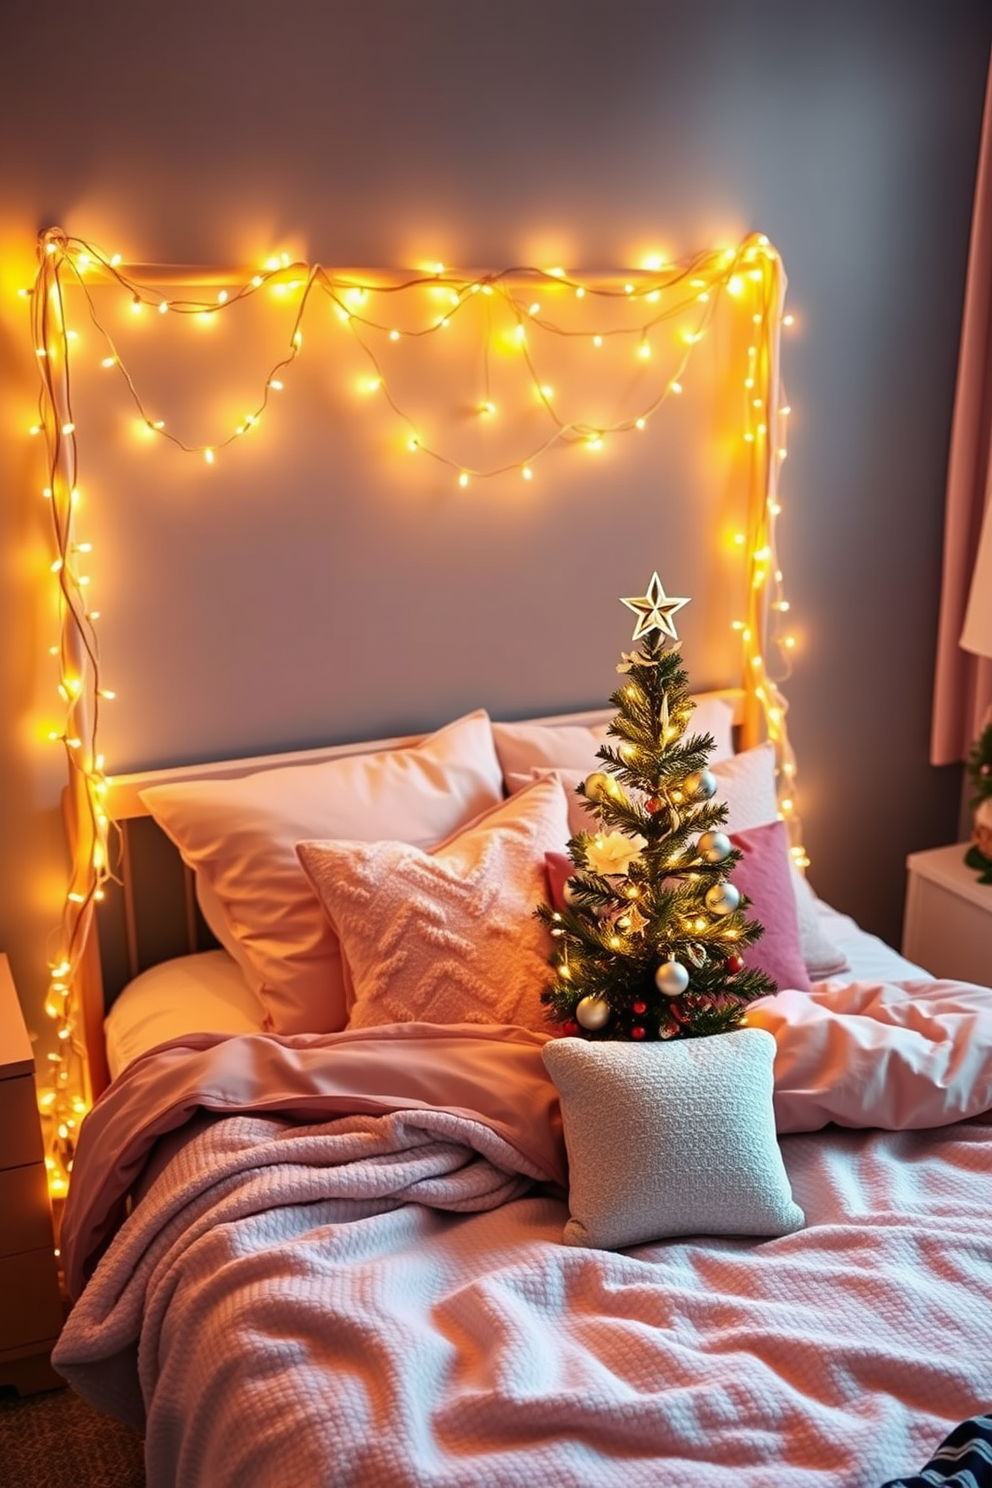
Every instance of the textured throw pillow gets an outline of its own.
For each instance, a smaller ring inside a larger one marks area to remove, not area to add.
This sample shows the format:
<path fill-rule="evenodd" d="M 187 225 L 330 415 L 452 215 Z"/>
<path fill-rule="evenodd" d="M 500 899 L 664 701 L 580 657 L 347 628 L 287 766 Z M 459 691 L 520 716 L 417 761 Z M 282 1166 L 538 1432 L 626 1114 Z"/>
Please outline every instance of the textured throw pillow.
<path fill-rule="evenodd" d="M 527 776 L 534 768 L 577 770 L 584 775 L 603 767 L 596 750 L 607 740 L 607 723 L 590 726 L 493 722 L 492 726 L 495 745 L 508 789 L 510 776 Z M 719 695 L 700 694 L 693 699 L 695 706 L 690 726 L 691 732 L 712 734 L 717 747 L 711 758 L 722 759 L 733 755 L 733 708 L 727 698 Z"/>
<path fill-rule="evenodd" d="M 565 1038 L 549 1041 L 542 1057 L 560 1096 L 569 1168 L 569 1218 L 563 1237 L 565 1243 L 613 1250 L 682 1235 L 776 1236 L 791 1233 L 805 1224 L 803 1211 L 795 1204 L 777 1140 L 772 1101 L 775 1040 L 762 1029 L 742 1028 L 717 1036 L 643 1045 Z"/>
<path fill-rule="evenodd" d="M 425 848 L 433 845 L 503 799 L 502 777 L 486 712 L 480 711 L 452 723 L 414 746 L 262 771 L 238 778 L 157 786 L 141 792 L 142 800 L 211 893 L 214 932 L 242 965 L 265 1008 L 268 1024 L 276 1033 L 331 1032 L 343 1027 L 348 1016 L 338 942 L 296 856 L 295 843 L 306 838 L 401 839 Z"/>
<path fill-rule="evenodd" d="M 544 1032 L 547 1026 L 540 995 L 549 980 L 547 932 L 533 912 L 546 895 L 545 856 L 566 831 L 566 806 L 558 783 L 545 780 L 505 802 L 429 853 L 399 842 L 300 842 L 298 855 L 339 938 L 353 992 L 349 1028 L 400 1022 L 512 1024 Z"/>

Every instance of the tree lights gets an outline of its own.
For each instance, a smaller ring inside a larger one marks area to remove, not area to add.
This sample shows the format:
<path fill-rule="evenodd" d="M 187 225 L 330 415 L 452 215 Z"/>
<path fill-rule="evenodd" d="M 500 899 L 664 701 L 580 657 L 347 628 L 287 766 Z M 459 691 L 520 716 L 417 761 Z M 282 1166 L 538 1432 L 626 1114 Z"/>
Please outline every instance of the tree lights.
<path fill-rule="evenodd" d="M 32 292 L 32 329 L 41 383 L 39 417 L 32 432 L 43 434 L 47 449 L 46 498 L 53 539 L 52 581 L 57 587 L 61 633 L 54 651 L 63 722 L 52 735 L 65 749 L 69 772 L 68 812 L 72 861 L 46 1003 L 57 1036 L 40 1102 L 48 1123 L 52 1194 L 65 1192 L 77 1125 L 90 1097 L 74 987 L 96 903 L 113 868 L 103 760 L 97 746 L 100 707 L 114 696 L 102 682 L 95 621 L 84 564 L 90 544 L 78 540 L 78 454 L 70 372 L 74 333 L 66 324 L 66 298 L 82 301 L 100 341 L 96 360 L 110 378 L 122 378 L 140 430 L 212 466 L 257 431 L 291 389 L 291 368 L 307 349 L 303 330 L 323 309 L 336 333 L 348 337 L 368 366 L 361 383 L 362 398 L 391 410 L 399 447 L 438 463 L 470 500 L 479 483 L 502 477 L 537 484 L 540 463 L 564 445 L 597 455 L 623 434 L 644 433 L 657 413 L 687 387 L 693 356 L 724 296 L 747 329 L 736 437 L 748 472 L 748 529 L 741 537 L 748 573 L 746 614 L 737 621 L 745 657 L 746 737 L 769 736 L 777 751 L 780 809 L 789 823 L 796 861 L 805 862 L 792 800 L 795 765 L 786 729 L 786 704 L 766 665 L 766 640 L 778 641 L 787 660 L 794 641 L 782 629 L 788 613 L 775 548 L 779 472 L 786 453 L 787 406 L 780 390 L 778 352 L 786 281 L 779 256 L 765 237 L 751 234 L 739 244 L 618 276 L 531 267 L 463 274 L 439 264 L 415 275 L 335 270 L 276 255 L 260 270 L 233 272 L 129 268 L 91 244 L 52 228 L 39 239 L 39 269 Z M 180 422 L 148 403 L 90 292 L 93 284 L 119 289 L 144 336 L 158 317 L 183 317 L 205 328 L 261 295 L 287 323 L 283 352 L 259 375 L 257 392 L 237 418 L 202 442 L 185 438 Z M 435 439 L 406 406 L 390 360 L 444 345 L 465 316 L 482 341 L 482 375 L 464 389 L 481 427 L 504 429 L 512 450 L 489 465 Z M 618 355 L 636 400 L 615 418 L 592 422 L 570 409 L 568 390 L 550 382 L 545 351 L 552 338 L 573 357 L 587 356 L 596 377 L 615 377 Z M 519 388 L 515 403 L 490 378 L 498 358 L 501 378 Z M 517 416 L 526 399 L 534 415 Z"/>

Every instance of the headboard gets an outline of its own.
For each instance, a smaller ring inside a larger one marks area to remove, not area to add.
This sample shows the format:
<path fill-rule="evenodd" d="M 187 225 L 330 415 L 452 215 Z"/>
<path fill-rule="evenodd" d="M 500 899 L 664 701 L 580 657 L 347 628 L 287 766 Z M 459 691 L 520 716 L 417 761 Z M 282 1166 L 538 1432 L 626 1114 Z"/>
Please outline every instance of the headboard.
<path fill-rule="evenodd" d="M 80 986 L 85 1040 L 94 1097 L 109 1083 L 103 1035 L 103 1018 L 122 988 L 140 972 L 163 961 L 218 945 L 197 905 L 194 875 L 141 801 L 140 792 L 155 785 L 227 779 L 291 765 L 317 764 L 328 760 L 400 748 L 421 742 L 421 734 L 119 775 L 108 783 L 107 812 L 115 826 L 119 850 L 96 917 L 96 935 L 91 937 L 81 968 Z M 610 708 L 524 719 L 543 726 L 593 726 L 609 722 L 614 715 Z M 732 705 L 736 727 L 743 726 L 746 697 L 742 689 L 725 689 L 696 696 L 722 697 Z"/>

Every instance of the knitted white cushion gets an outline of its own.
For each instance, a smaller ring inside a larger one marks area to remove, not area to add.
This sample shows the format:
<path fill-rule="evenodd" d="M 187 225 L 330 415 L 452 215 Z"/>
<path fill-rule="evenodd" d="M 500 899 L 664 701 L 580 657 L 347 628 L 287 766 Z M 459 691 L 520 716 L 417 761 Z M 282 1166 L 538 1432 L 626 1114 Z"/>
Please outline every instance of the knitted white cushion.
<path fill-rule="evenodd" d="M 800 1229 L 806 1220 L 794 1200 L 777 1140 L 772 1102 L 775 1041 L 765 1030 L 744 1027 L 716 1036 L 643 1045 L 562 1038 L 547 1043 L 542 1057 L 560 1096 L 569 1168 L 569 1220 L 562 1235 L 566 1244 L 616 1249 L 679 1235 L 777 1236 Z"/>

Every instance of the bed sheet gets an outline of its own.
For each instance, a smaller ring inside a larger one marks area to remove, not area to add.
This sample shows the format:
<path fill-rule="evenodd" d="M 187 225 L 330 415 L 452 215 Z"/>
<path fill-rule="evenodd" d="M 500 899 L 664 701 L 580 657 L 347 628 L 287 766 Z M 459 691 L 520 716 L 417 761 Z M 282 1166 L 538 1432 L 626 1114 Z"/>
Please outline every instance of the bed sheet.
<path fill-rule="evenodd" d="M 234 959 L 225 950 L 217 949 L 170 959 L 144 971 L 123 988 L 103 1021 L 108 1065 L 112 1080 L 145 1051 L 194 1031 L 233 1034 L 260 1032 L 265 1026 L 265 1011 Z"/>

